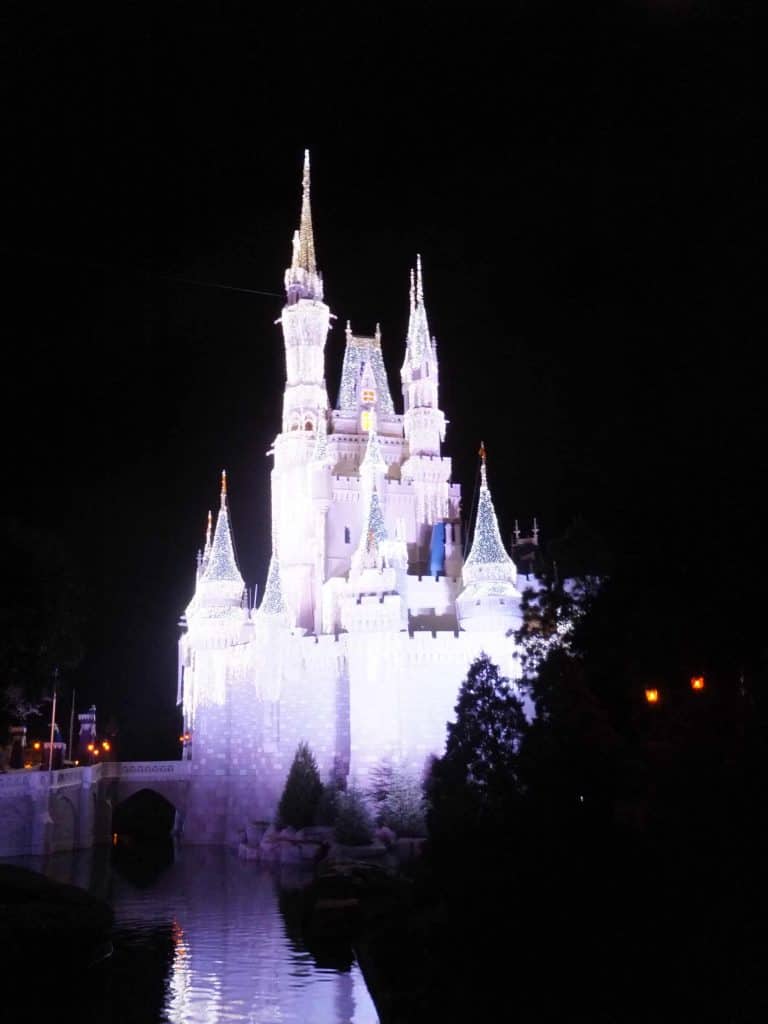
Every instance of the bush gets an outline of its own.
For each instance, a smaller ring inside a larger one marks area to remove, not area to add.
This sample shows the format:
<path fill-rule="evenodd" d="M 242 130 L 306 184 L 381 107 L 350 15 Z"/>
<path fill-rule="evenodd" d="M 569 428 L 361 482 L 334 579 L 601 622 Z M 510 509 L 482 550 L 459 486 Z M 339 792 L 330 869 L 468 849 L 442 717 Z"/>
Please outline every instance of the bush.
<path fill-rule="evenodd" d="M 377 823 L 393 830 L 396 834 L 406 836 L 426 836 L 425 805 L 421 783 L 415 774 L 402 765 L 395 765 L 387 758 L 372 770 L 369 793 L 375 805 Z"/>
<path fill-rule="evenodd" d="M 279 827 L 291 827 L 298 829 L 314 824 L 323 789 L 315 759 L 307 743 L 301 741 L 297 748 L 278 807 L 277 820 Z"/>
<path fill-rule="evenodd" d="M 335 824 L 339 809 L 339 799 L 343 791 L 333 780 L 323 786 L 323 790 L 317 806 L 315 817 L 315 823 L 320 826 L 333 826 Z"/>
<path fill-rule="evenodd" d="M 350 786 L 347 791 L 338 793 L 338 810 L 335 823 L 335 834 L 338 842 L 345 845 L 366 845 L 372 841 L 374 825 L 364 794 L 354 786 Z"/>

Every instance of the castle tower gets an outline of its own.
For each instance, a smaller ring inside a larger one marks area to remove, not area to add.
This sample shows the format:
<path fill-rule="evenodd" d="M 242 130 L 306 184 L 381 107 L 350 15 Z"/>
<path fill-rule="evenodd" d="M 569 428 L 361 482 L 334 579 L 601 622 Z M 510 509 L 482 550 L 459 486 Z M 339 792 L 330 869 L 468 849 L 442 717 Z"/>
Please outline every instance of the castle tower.
<path fill-rule="evenodd" d="M 280 319 L 285 343 L 286 375 L 281 432 L 274 442 L 274 467 L 272 473 L 272 516 L 276 554 L 280 561 L 287 603 L 296 625 L 308 630 L 314 630 L 318 583 L 315 553 L 319 521 L 310 490 L 307 464 L 311 461 L 321 420 L 327 428 L 328 402 L 325 378 L 324 353 L 331 313 L 323 300 L 322 278 L 317 268 L 311 216 L 309 154 L 305 151 L 300 228 L 294 234 L 291 266 L 285 272 L 286 303 Z"/>
<path fill-rule="evenodd" d="M 481 444 L 481 482 L 472 548 L 463 566 L 462 574 L 464 586 L 456 601 L 458 618 L 461 629 L 471 631 L 488 631 L 497 630 L 503 633 L 520 625 L 520 595 L 516 586 L 517 570 L 502 541 L 493 502 L 487 481 L 486 456 L 485 447 Z"/>
<path fill-rule="evenodd" d="M 454 511 L 449 506 L 450 460 L 441 458 L 441 444 L 445 438 L 446 423 L 444 413 L 439 407 L 439 372 L 435 340 L 430 337 L 426 308 L 424 301 L 421 257 L 417 256 L 416 272 L 411 274 L 410 311 L 405 358 L 401 371 L 404 406 L 404 429 L 408 455 L 402 467 L 402 478 L 412 482 L 416 499 L 416 514 L 419 531 L 412 561 L 428 568 L 433 525 L 453 516 Z"/>

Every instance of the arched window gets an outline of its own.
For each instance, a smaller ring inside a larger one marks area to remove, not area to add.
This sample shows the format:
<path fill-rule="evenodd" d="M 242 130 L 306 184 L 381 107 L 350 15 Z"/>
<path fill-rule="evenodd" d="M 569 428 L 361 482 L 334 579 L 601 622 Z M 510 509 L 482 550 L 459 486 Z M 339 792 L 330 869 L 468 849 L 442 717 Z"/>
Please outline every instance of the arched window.
<path fill-rule="evenodd" d="M 305 431 L 311 431 L 315 428 L 311 420 L 307 419 L 305 422 L 304 427 Z"/>
<path fill-rule="evenodd" d="M 351 542 L 350 529 L 348 526 L 344 528 L 344 535 L 345 543 L 348 544 Z"/>

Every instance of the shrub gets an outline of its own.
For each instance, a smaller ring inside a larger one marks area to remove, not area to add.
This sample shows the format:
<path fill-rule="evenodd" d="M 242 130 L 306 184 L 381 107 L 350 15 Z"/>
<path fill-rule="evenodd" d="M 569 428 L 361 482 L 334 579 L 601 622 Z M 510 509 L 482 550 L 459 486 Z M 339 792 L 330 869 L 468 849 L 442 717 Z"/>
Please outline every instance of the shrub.
<path fill-rule="evenodd" d="M 277 820 L 280 827 L 292 827 L 298 829 L 314 824 L 323 789 L 315 759 L 307 743 L 301 741 L 297 748 L 278 807 Z"/>
<path fill-rule="evenodd" d="M 335 834 L 338 842 L 345 845 L 364 845 L 372 842 L 374 824 L 364 794 L 354 786 L 350 786 L 347 791 L 338 793 L 338 810 L 335 823 Z"/>
<path fill-rule="evenodd" d="M 402 765 L 394 764 L 388 759 L 384 759 L 371 771 L 369 790 L 369 794 L 374 804 L 377 823 L 386 826 L 399 835 L 412 836 L 426 836 L 425 807 L 421 782 L 414 773 Z"/>

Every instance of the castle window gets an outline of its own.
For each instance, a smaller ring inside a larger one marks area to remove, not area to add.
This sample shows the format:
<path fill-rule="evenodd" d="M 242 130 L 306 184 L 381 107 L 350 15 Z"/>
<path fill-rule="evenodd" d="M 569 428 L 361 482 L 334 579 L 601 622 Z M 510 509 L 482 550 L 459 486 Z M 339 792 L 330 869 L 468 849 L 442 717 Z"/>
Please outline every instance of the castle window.
<path fill-rule="evenodd" d="M 368 404 L 372 405 L 375 404 L 376 398 L 375 390 L 371 389 L 362 389 L 362 401 L 364 404 Z"/>
<path fill-rule="evenodd" d="M 312 431 L 314 428 L 313 424 L 311 420 L 307 420 L 304 425 L 305 432 L 306 431 Z"/>
<path fill-rule="evenodd" d="M 360 421 L 362 430 L 367 433 L 371 431 L 371 429 L 375 429 L 375 413 L 371 410 L 362 410 Z"/>
<path fill-rule="evenodd" d="M 351 542 L 350 529 L 349 527 L 345 527 L 344 530 L 344 535 L 345 543 L 348 544 Z"/>

